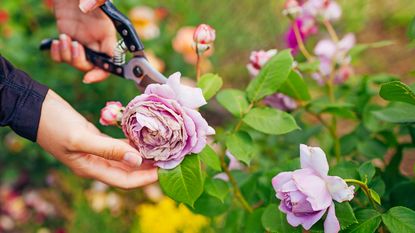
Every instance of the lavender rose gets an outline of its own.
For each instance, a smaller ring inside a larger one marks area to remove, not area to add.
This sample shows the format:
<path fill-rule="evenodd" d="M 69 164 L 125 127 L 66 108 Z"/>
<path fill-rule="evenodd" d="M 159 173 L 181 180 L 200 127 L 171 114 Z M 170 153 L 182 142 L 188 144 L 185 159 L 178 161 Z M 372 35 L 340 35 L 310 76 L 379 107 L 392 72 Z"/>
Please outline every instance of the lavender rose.
<path fill-rule="evenodd" d="M 328 172 L 329 168 L 325 153 L 319 147 L 309 147 L 305 145 L 300 145 L 301 168 L 292 172 L 283 172 L 274 177 L 272 181 L 273 186 L 276 192 L 276 197 L 281 200 L 279 209 L 287 215 L 287 219 L 290 224 L 295 227 L 301 224 L 307 231 L 327 212 L 327 216 L 324 223 L 324 232 L 329 233 L 337 233 L 340 229 L 340 225 L 335 213 L 335 206 L 333 200 L 338 202 L 349 201 L 354 197 L 354 186 L 348 186 L 344 180 L 336 176 L 328 176 Z"/>
<path fill-rule="evenodd" d="M 164 169 L 171 169 L 179 165 L 187 154 L 192 153 L 198 153 L 206 146 L 206 137 L 215 133 L 214 129 L 209 126 L 206 121 L 196 109 L 201 106 L 206 104 L 201 89 L 185 86 L 180 84 L 180 73 L 174 73 L 168 80 L 166 84 L 152 84 L 147 87 L 144 94 L 138 96 L 127 105 L 122 118 L 122 129 L 127 137 L 145 159 L 154 160 L 157 166 Z"/>

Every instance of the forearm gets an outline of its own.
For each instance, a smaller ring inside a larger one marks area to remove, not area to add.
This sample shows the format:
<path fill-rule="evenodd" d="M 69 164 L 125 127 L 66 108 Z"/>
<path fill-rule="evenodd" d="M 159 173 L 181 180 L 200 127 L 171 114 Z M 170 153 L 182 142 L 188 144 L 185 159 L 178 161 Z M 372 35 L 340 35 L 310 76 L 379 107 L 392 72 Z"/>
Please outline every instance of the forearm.
<path fill-rule="evenodd" d="M 37 134 L 41 111 L 43 101 L 47 93 L 48 89 L 47 87 L 36 82 L 28 75 L 22 71 L 15 68 L 4 58 L 0 55 L 0 126 L 9 126 L 18 134 L 32 141 L 36 141 Z"/>

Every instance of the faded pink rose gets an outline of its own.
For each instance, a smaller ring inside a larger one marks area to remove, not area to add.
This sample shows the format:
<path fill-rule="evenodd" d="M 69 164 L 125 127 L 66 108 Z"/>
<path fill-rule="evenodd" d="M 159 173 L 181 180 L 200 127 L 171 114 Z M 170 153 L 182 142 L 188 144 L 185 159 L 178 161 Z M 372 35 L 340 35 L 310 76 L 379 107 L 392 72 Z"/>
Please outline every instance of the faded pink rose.
<path fill-rule="evenodd" d="M 301 168 L 292 172 L 284 172 L 280 173 L 272 179 L 272 184 L 276 192 L 276 197 L 281 200 L 279 208 L 283 213 L 287 214 L 287 219 L 290 224 L 295 227 L 302 225 L 304 229 L 309 230 L 327 211 L 327 216 L 324 223 L 324 232 L 329 233 L 337 233 L 340 229 L 340 225 L 335 213 L 335 206 L 333 200 L 339 202 L 350 201 L 354 196 L 354 186 L 348 186 L 342 178 L 335 176 L 328 176 L 329 167 L 326 156 L 322 149 L 317 147 L 311 147 L 304 145 L 300 145 L 300 154 Z"/>
<path fill-rule="evenodd" d="M 101 110 L 100 124 L 105 125 L 103 126 L 117 125 L 117 122 L 121 120 L 123 107 L 121 103 L 119 102 L 113 101 L 109 101 L 111 102 L 107 102 L 105 107 Z"/>
<path fill-rule="evenodd" d="M 275 93 L 275 94 L 265 97 L 263 102 L 267 105 L 284 111 L 291 111 L 297 108 L 298 106 L 295 100 L 289 96 L 285 95 L 281 93 Z"/>
<path fill-rule="evenodd" d="M 249 62 L 247 66 L 247 68 L 250 74 L 255 77 L 256 76 L 258 75 L 261 69 L 271 58 L 277 54 L 277 50 L 275 49 L 270 49 L 272 50 L 264 51 L 265 50 L 255 51 L 251 52 L 250 59 L 249 57 Z"/>
<path fill-rule="evenodd" d="M 341 17 L 342 11 L 340 6 L 336 1 L 332 0 L 308 0 L 302 5 L 303 13 L 304 15 L 308 15 L 325 20 L 331 21 L 335 21 L 339 19 Z"/>
<path fill-rule="evenodd" d="M 196 109 L 206 104 L 200 88 L 194 88 L 186 86 L 180 84 L 180 73 L 174 73 L 168 80 L 166 84 L 152 84 L 148 86 L 143 94 L 135 98 L 127 105 L 122 118 L 122 129 L 127 137 L 145 159 L 153 160 L 156 166 L 165 169 L 171 169 L 179 165 L 186 155 L 190 153 L 198 153 L 205 147 L 207 136 L 215 133 L 214 129 L 209 126 L 206 121 Z"/>

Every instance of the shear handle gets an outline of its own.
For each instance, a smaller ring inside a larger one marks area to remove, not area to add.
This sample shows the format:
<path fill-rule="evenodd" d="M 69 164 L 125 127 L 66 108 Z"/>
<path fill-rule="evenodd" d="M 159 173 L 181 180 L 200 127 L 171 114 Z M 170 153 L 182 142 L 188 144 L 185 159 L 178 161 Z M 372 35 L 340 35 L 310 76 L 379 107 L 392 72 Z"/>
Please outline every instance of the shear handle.
<path fill-rule="evenodd" d="M 95 66 L 100 68 L 108 72 L 124 78 L 124 68 L 125 67 L 114 64 L 111 57 L 108 55 L 104 53 L 95 51 L 85 46 L 84 47 L 85 51 L 86 59 L 90 62 Z M 48 38 L 42 41 L 39 48 L 43 51 L 46 50 L 50 50 L 52 43 L 53 39 Z"/>
<path fill-rule="evenodd" d="M 139 37 L 130 20 L 117 9 L 111 2 L 112 1 L 107 0 L 104 4 L 100 6 L 101 10 L 110 18 L 114 25 L 116 29 L 123 39 L 128 49 L 131 53 L 135 53 L 135 52 L 144 50 L 144 46 Z"/>

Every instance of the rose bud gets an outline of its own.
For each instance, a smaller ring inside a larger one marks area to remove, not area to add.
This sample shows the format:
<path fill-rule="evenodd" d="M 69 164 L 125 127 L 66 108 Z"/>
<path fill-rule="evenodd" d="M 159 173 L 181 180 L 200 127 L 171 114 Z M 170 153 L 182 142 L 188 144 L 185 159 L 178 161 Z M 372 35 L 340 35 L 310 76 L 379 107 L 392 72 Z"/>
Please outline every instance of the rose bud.
<path fill-rule="evenodd" d="M 194 41 L 193 46 L 198 54 L 202 54 L 203 53 L 211 48 L 211 45 L 214 41 L 216 36 L 215 34 L 215 30 L 211 27 L 210 26 L 205 24 L 200 24 L 196 29 L 193 35 L 193 39 Z"/>
<path fill-rule="evenodd" d="M 295 19 L 298 15 L 300 15 L 302 9 L 297 0 L 287 0 L 284 5 L 284 7 L 283 14 L 291 18 L 291 19 Z"/>
<path fill-rule="evenodd" d="M 248 63 L 247 68 L 249 72 L 252 76 L 257 76 L 259 73 L 261 69 L 273 56 L 277 54 L 277 50 L 273 49 L 271 50 L 266 51 L 262 50 L 258 51 L 253 51 L 250 56 L 249 61 L 249 65 Z"/>
<path fill-rule="evenodd" d="M 121 121 L 123 108 L 122 104 L 120 102 L 110 101 L 112 102 L 107 102 L 105 107 L 101 110 L 100 124 L 105 126 L 116 125 L 118 124 L 118 121 Z"/>
<path fill-rule="evenodd" d="M 209 126 L 206 121 L 196 109 L 206 104 L 201 88 L 194 88 L 182 85 L 180 82 L 180 73 L 174 73 L 168 80 L 166 84 L 152 84 L 148 86 L 143 94 L 133 99 L 126 107 L 122 119 L 122 128 L 125 135 L 145 159 L 153 160 L 155 165 L 164 169 L 170 169 L 174 168 L 181 163 L 187 154 L 194 153 L 199 153 L 206 145 L 207 136 L 215 133 L 214 129 Z"/>

